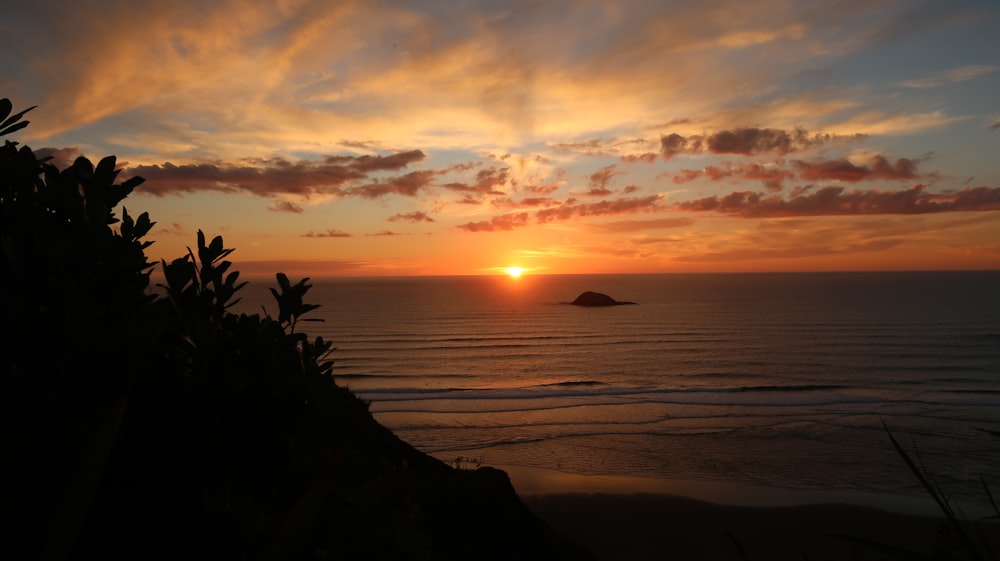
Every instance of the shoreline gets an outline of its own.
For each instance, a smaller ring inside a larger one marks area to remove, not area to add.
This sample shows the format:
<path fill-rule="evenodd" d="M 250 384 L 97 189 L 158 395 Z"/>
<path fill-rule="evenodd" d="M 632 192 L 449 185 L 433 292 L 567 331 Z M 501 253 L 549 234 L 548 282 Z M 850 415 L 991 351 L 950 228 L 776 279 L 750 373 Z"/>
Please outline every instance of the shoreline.
<path fill-rule="evenodd" d="M 556 532 L 588 549 L 598 561 L 637 561 L 671 559 L 739 560 L 868 559 L 906 558 L 910 553 L 927 556 L 944 551 L 952 554 L 957 542 L 946 535 L 951 531 L 932 499 L 850 491 L 781 489 L 728 482 L 656 479 L 649 477 L 569 474 L 553 470 L 508 465 L 495 467 L 506 471 L 523 503 Z M 964 525 L 980 549 L 1000 552 L 1000 521 L 984 521 L 966 512 Z"/>
<path fill-rule="evenodd" d="M 820 505 L 842 505 L 877 509 L 901 515 L 936 518 L 942 517 L 941 511 L 930 496 L 914 496 L 841 489 L 802 489 L 775 487 L 728 481 L 688 479 L 674 479 L 629 475 L 582 475 L 544 468 L 513 465 L 496 465 L 492 466 L 506 472 L 519 496 L 532 497 L 555 495 L 646 495 L 687 499 L 720 506 L 756 508 L 781 508 Z M 983 503 L 953 502 L 952 506 L 961 519 L 978 520 L 994 514 L 990 505 Z"/>

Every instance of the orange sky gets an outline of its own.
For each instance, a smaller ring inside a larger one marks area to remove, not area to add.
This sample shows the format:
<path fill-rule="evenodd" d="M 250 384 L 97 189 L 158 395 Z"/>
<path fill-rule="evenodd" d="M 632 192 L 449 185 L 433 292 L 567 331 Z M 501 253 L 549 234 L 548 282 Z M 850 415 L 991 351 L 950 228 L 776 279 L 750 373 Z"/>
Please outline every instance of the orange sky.
<path fill-rule="evenodd" d="M 64 164 L 77 156 L 118 155 L 125 172 L 148 180 L 124 203 L 132 215 L 148 210 L 156 222 L 150 254 L 156 259 L 182 256 L 198 230 L 223 235 L 245 273 L 381 275 L 493 274 L 517 265 L 532 273 L 922 269 L 995 269 L 1000 267 L 1000 42 L 995 39 L 1000 10 L 994 2 L 913 3 L 905 0 L 717 2 L 498 3 L 492 2 L 185 2 L 39 2 L 21 5 L 1 23 L 3 91 L 18 108 L 39 104 L 16 139 Z"/>

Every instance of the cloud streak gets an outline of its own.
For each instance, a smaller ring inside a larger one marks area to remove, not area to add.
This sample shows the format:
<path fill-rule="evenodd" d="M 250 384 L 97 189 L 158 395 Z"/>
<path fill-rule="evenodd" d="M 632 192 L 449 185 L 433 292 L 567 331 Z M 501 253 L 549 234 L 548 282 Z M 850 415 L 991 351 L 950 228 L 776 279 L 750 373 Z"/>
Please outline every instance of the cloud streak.
<path fill-rule="evenodd" d="M 262 159 L 250 159 L 241 164 L 214 162 L 176 165 L 172 163 L 133 166 L 126 169 L 126 176 L 140 176 L 147 180 L 142 191 L 157 196 L 204 191 L 236 193 L 243 192 L 263 196 L 278 194 L 308 195 L 313 194 L 356 195 L 368 198 L 375 198 L 394 192 L 412 196 L 428 182 L 431 172 L 418 171 L 395 178 L 380 180 L 348 190 L 343 186 L 367 179 L 373 172 L 396 171 L 424 159 L 424 153 L 417 150 L 385 156 L 327 156 L 318 161 L 290 161 L 284 158 Z"/>
<path fill-rule="evenodd" d="M 352 234 L 331 228 L 327 230 L 319 232 L 313 231 L 311 230 L 306 233 L 301 235 L 301 237 L 310 238 L 348 238 L 352 237 Z"/>
<path fill-rule="evenodd" d="M 830 145 L 858 141 L 867 137 L 859 133 L 849 135 L 825 133 L 809 133 L 804 129 L 798 128 L 790 131 L 777 129 L 751 127 L 723 130 L 707 135 L 693 135 L 685 136 L 675 133 L 662 136 L 660 142 L 661 153 L 664 158 L 670 159 L 679 155 L 694 155 L 706 153 L 750 156 L 764 154 L 784 155 Z"/>
<path fill-rule="evenodd" d="M 694 212 L 712 212 L 752 218 L 769 217 L 871 215 L 893 214 L 910 215 L 947 212 L 1000 210 L 1000 188 L 976 187 L 950 193 L 929 193 L 925 185 L 917 185 L 903 191 L 847 191 L 842 187 L 830 186 L 784 199 L 778 196 L 766 196 L 750 191 L 735 191 L 725 196 L 713 196 L 695 200 L 676 203 L 673 209 Z"/>

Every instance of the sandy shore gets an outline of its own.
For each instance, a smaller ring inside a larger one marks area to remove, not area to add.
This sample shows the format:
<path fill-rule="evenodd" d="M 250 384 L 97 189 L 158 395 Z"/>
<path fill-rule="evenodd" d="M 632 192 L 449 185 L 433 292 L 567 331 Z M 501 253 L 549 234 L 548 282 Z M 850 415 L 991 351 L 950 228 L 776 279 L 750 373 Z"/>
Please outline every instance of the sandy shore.
<path fill-rule="evenodd" d="M 916 498 L 904 500 L 878 495 L 853 494 L 840 496 L 857 500 L 851 503 L 821 501 L 838 495 L 831 493 L 806 493 L 713 482 L 684 482 L 643 478 L 569 475 L 551 471 L 504 466 L 524 502 L 558 532 L 588 548 L 599 561 L 630 560 L 821 560 L 905 559 L 891 552 L 901 550 L 927 555 L 956 549 L 957 541 L 949 538 L 941 517 L 936 516 L 933 505 Z M 1000 522 L 979 522 L 969 527 L 976 540 L 985 540 L 995 554 L 1000 554 Z M 883 499 L 876 507 L 869 499 Z"/>

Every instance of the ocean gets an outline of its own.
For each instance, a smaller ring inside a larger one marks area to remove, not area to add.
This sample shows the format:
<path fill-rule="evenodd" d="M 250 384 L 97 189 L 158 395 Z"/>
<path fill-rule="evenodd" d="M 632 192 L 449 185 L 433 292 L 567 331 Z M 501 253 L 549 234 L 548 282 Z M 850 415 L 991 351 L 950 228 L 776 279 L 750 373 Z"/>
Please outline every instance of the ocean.
<path fill-rule="evenodd" d="M 984 483 L 1000 498 L 1000 438 L 986 431 L 1000 431 L 1000 272 L 886 272 L 874 273 L 585 275 L 567 276 L 526 275 L 517 279 L 497 276 L 316 279 L 305 301 L 321 305 L 299 329 L 334 342 L 334 377 L 368 402 L 376 419 L 417 448 L 446 461 L 545 469 L 580 475 L 608 475 L 747 484 L 767 488 L 830 490 L 927 497 L 891 444 L 883 423 L 925 467 L 946 494 L 959 501 L 986 502 Z M 244 288 L 238 310 L 276 309 L 263 280 Z M 566 304 L 587 289 L 638 305 L 584 309 Z"/>

